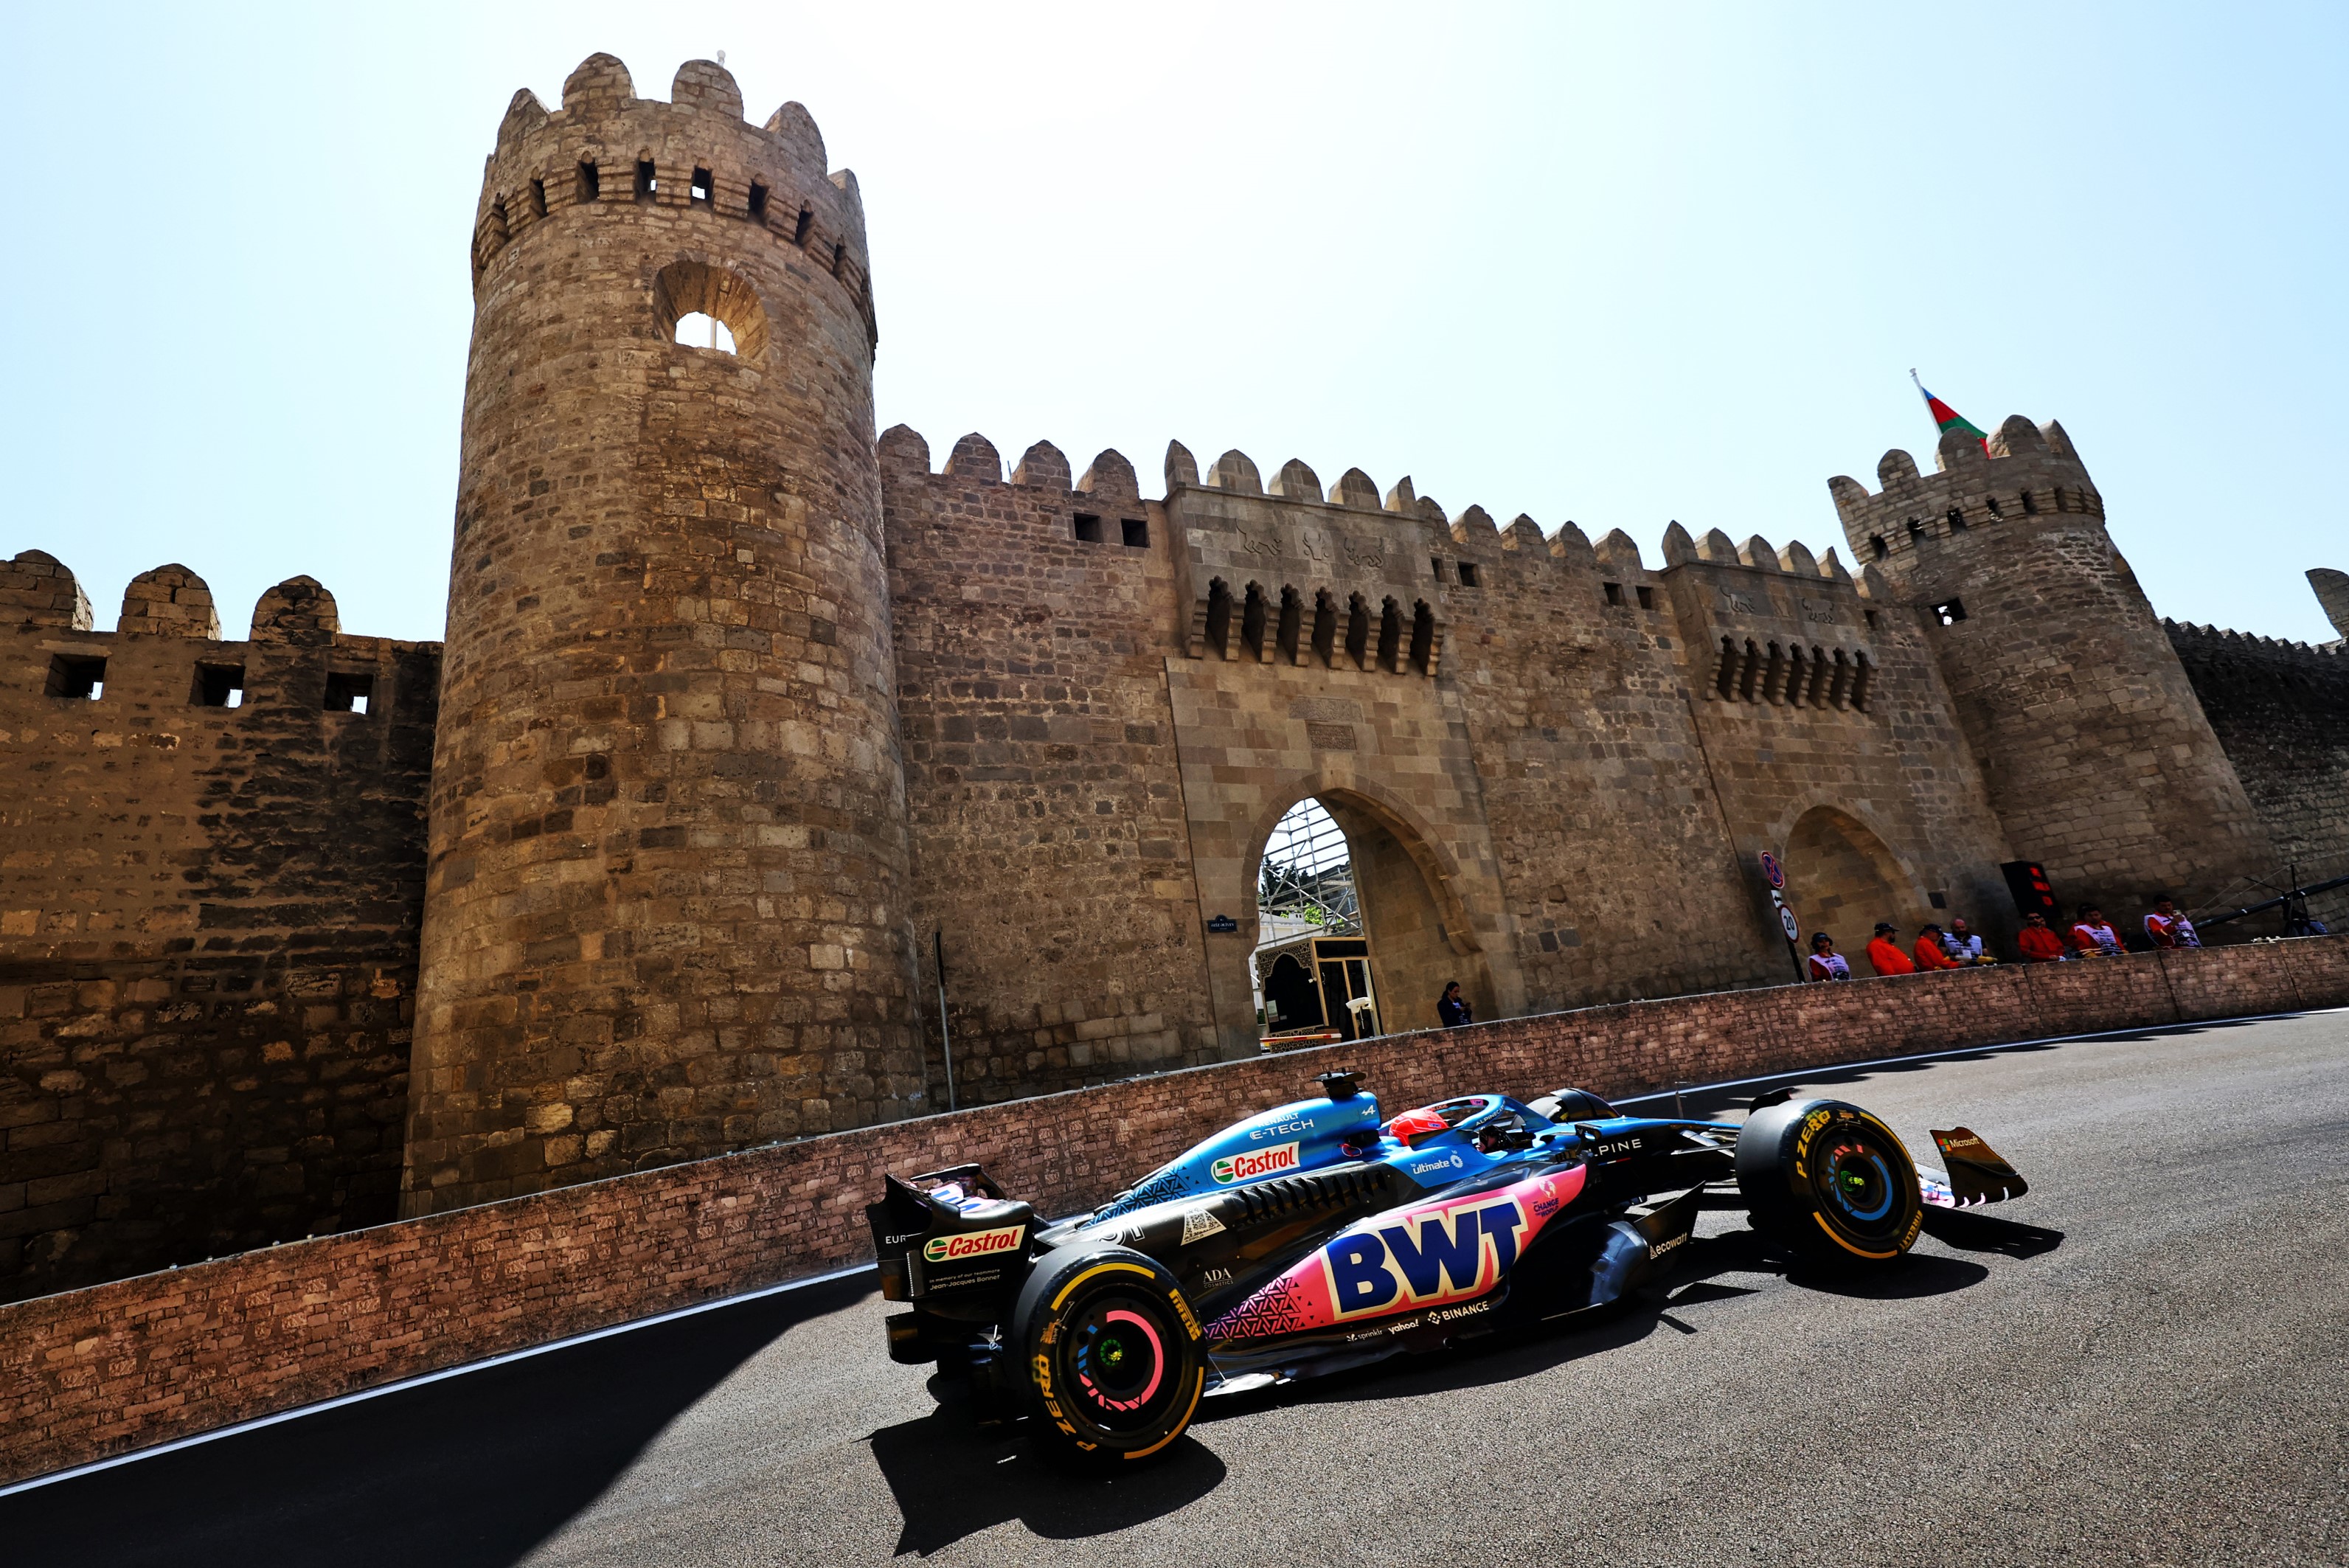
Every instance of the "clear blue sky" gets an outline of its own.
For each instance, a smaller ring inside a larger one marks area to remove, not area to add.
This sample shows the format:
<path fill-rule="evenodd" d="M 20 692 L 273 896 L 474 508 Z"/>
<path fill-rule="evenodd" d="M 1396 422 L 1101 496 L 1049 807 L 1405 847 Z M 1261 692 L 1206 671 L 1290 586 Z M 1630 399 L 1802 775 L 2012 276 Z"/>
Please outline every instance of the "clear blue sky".
<path fill-rule="evenodd" d="M 420 639 L 440 635 L 470 304 L 466 246 L 482 161 L 511 91 L 530 85 L 552 106 L 579 57 L 609 49 L 657 97 L 682 59 L 726 49 L 756 119 L 787 98 L 805 102 L 866 196 L 881 325 L 879 417 L 922 430 L 936 455 L 975 428 L 1010 457 L 1041 437 L 1083 461 L 1114 444 L 1154 477 L 1170 436 L 1206 459 L 1226 448 L 1415 483 L 1449 507 L 1629 531 L 1653 560 L 1666 521 L 1825 546 L 1838 540 L 1825 479 L 1872 475 L 1885 448 L 1933 449 L 1908 369 L 1985 429 L 2011 412 L 2064 420 L 2107 500 L 2114 535 L 2166 614 L 2314 641 L 2330 636 L 2300 573 L 2349 563 L 2342 505 L 2344 11 L 2343 7 L 1534 7 L 615 5 L 576 4 L 212 10 L 16 5 L 0 22 L 13 79 L 0 112 L 12 168 L 0 551 L 42 546 L 77 569 L 107 628 L 131 575 L 177 558 L 211 580 L 235 637 L 267 584 L 305 571 L 336 592 L 347 629 Z"/>

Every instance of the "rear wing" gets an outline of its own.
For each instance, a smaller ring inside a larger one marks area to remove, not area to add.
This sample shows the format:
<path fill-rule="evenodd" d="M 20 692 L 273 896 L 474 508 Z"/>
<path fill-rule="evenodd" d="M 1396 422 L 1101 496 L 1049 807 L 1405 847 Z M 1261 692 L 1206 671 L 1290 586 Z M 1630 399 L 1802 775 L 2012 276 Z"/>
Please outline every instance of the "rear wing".
<path fill-rule="evenodd" d="M 979 1166 L 972 1164 L 923 1173 L 908 1180 L 887 1175 L 883 1199 L 866 1208 L 885 1300 L 916 1302 L 975 1295 L 999 1290 L 1019 1275 L 1033 1247 L 1034 1218 L 1030 1203 L 1009 1199 Z"/>

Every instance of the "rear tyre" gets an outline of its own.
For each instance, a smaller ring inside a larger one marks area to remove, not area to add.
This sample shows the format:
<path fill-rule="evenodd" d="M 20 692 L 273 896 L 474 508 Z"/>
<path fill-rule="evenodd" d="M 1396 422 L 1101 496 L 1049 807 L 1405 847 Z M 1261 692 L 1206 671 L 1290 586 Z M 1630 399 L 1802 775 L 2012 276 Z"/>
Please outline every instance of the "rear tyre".
<path fill-rule="evenodd" d="M 1916 1168 L 1898 1136 L 1869 1112 L 1842 1102 L 1814 1098 L 1771 1106 L 1750 1116 L 1740 1132 L 1734 1160 L 1738 1182 L 1757 1230 L 1816 1261 L 1867 1268 L 1892 1265 L 1909 1251 L 1922 1226 L 1922 1204 Z"/>
<path fill-rule="evenodd" d="M 1022 1289 L 1012 1320 L 1012 1341 L 1020 1350 L 1027 1395 L 1050 1440 L 1072 1455 L 1113 1465 L 1145 1459 L 1164 1449 L 1186 1429 L 1202 1395 L 1206 1367 L 1198 1323 L 1172 1273 L 1149 1257 L 1128 1249 L 1101 1246 L 1049 1254 L 1035 1269 Z"/>

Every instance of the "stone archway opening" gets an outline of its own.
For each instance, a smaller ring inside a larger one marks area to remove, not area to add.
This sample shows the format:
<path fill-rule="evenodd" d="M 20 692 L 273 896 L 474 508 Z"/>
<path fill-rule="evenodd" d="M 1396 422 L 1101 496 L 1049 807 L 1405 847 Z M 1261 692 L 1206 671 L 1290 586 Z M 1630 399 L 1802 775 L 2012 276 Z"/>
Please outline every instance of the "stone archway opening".
<path fill-rule="evenodd" d="M 1878 921 L 1890 920 L 1909 935 L 1915 901 L 1891 852 L 1874 833 L 1850 815 L 1830 806 L 1817 806 L 1803 815 L 1787 838 L 1784 857 L 1788 899 L 1802 923 L 1804 951 L 1813 932 L 1826 931 L 1835 939 L 1838 950 L 1855 958 L 1865 947 Z"/>
<path fill-rule="evenodd" d="M 1257 943 L 1250 966 L 1262 1037 L 1275 1047 L 1360 1038 L 1437 1026 L 1436 1002 L 1445 984 L 1456 979 L 1479 1019 L 1494 1016 L 1491 986 L 1481 954 L 1454 940 L 1425 854 L 1414 854 L 1396 825 L 1367 800 L 1332 791 L 1296 802 L 1274 826 L 1257 867 Z"/>

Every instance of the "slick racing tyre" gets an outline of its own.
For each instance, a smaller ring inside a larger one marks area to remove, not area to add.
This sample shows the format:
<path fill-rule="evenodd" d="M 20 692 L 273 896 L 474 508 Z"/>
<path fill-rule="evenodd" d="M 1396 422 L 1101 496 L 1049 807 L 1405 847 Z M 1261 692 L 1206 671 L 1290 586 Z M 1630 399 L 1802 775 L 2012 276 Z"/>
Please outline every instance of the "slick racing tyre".
<path fill-rule="evenodd" d="M 1172 1274 L 1146 1255 L 1117 1246 L 1067 1249 L 1041 1259 L 1022 1289 L 1010 1325 L 1021 1358 L 1027 1394 L 1049 1439 L 1073 1454 L 1112 1464 L 1146 1459 L 1164 1449 L 1187 1428 L 1201 1397 L 1206 1369 L 1199 1324 Z"/>
<path fill-rule="evenodd" d="M 1751 1116 L 1741 1129 L 1735 1153 L 1736 1178 L 1757 1230 L 1817 1261 L 1881 1267 L 1900 1260 L 1915 1241 L 1922 1223 L 1922 1204 L 1915 1166 L 1899 1137 L 1877 1117 L 1851 1104 L 1813 1098 L 1770 1106 Z"/>

